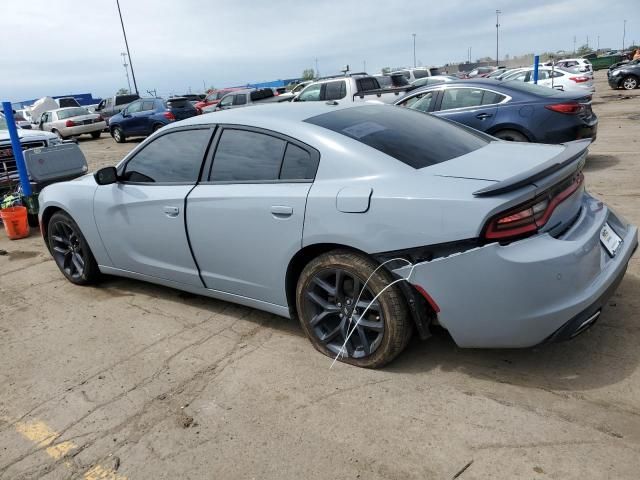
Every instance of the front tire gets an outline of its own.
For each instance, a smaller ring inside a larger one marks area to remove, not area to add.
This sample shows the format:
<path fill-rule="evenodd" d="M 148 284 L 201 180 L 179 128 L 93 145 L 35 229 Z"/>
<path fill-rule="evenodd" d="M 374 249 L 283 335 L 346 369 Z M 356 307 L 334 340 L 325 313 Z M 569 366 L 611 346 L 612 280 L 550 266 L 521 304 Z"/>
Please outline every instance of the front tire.
<path fill-rule="evenodd" d="M 100 138 L 101 134 L 101 131 L 96 131 L 91 133 L 91 137 L 94 139 L 96 139 Z"/>
<path fill-rule="evenodd" d="M 116 126 L 112 128 L 111 133 L 112 136 L 117 143 L 125 143 L 126 139 L 126 135 L 125 137 L 123 130 L 118 126 Z"/>
<path fill-rule="evenodd" d="M 633 90 L 638 87 L 639 83 L 637 77 L 630 75 L 622 79 L 621 86 L 626 90 Z"/>
<path fill-rule="evenodd" d="M 54 129 L 53 128 L 52 133 L 53 133 L 57 135 L 60 140 L 66 140 L 68 137 L 63 136 L 58 130 Z"/>
<path fill-rule="evenodd" d="M 48 225 L 47 238 L 50 251 L 58 267 L 65 277 L 71 282 L 78 285 L 88 285 L 96 282 L 100 276 L 99 268 L 87 242 L 76 222 L 65 212 L 59 211 L 52 215 Z"/>
<path fill-rule="evenodd" d="M 317 350 L 328 356 L 353 365 L 368 368 L 382 367 L 403 351 L 411 337 L 413 325 L 409 315 L 405 299 L 397 285 L 388 288 L 372 303 L 375 296 L 394 280 L 387 270 L 380 269 L 373 273 L 378 265 L 364 255 L 344 250 L 334 250 L 312 260 L 304 269 L 298 281 L 296 293 L 297 312 L 303 330 Z M 365 319 L 360 317 L 369 306 Z M 363 291 L 364 284 L 371 277 Z"/>
<path fill-rule="evenodd" d="M 513 130 L 502 130 L 493 134 L 493 136 L 502 140 L 508 141 L 519 142 L 529 142 L 528 138 L 521 133 L 517 131 Z"/>

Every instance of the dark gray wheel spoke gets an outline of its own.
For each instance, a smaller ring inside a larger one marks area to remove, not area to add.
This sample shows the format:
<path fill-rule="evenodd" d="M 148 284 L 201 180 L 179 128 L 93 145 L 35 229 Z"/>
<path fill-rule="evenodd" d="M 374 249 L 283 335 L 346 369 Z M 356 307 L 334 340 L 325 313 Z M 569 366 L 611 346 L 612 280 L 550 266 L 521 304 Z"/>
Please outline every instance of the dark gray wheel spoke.
<path fill-rule="evenodd" d="M 307 293 L 307 297 L 313 302 L 317 305 L 326 310 L 328 309 L 335 308 L 337 309 L 337 307 L 331 304 L 326 300 L 322 298 L 317 294 L 315 292 L 309 291 Z"/>
<path fill-rule="evenodd" d="M 78 273 L 82 273 L 82 272 L 84 268 L 84 261 L 81 256 L 77 253 L 74 252 L 72 255 L 72 261 Z"/>
<path fill-rule="evenodd" d="M 54 246 L 53 249 L 56 252 L 63 254 L 65 254 L 69 252 L 69 248 L 67 247 Z"/>
<path fill-rule="evenodd" d="M 384 324 L 382 320 L 378 321 L 373 321 L 362 319 L 358 322 L 358 326 L 363 329 L 370 330 L 377 332 L 383 332 L 384 330 Z"/>
<path fill-rule="evenodd" d="M 327 343 L 335 338 L 342 333 L 342 324 L 340 324 L 331 331 L 320 337 L 320 341 L 324 342 L 322 343 Z"/>
<path fill-rule="evenodd" d="M 342 296 L 344 295 L 343 286 L 344 277 L 344 273 L 342 270 L 338 269 L 335 273 L 335 295 L 338 296 Z"/>
<path fill-rule="evenodd" d="M 362 326 L 358 325 L 356 328 L 356 331 L 358 335 L 362 345 L 363 351 L 364 349 L 365 354 L 369 354 L 371 348 L 364 329 Z"/>
<path fill-rule="evenodd" d="M 313 278 L 313 283 L 318 286 L 331 296 L 335 296 L 336 294 L 336 288 L 324 280 L 318 277 Z"/>
<path fill-rule="evenodd" d="M 330 316 L 335 315 L 338 311 L 337 307 L 334 309 L 327 309 L 322 311 L 314 316 L 309 323 L 311 327 L 315 327 L 316 326 L 320 323 L 325 320 Z"/>
<path fill-rule="evenodd" d="M 380 304 L 376 301 L 372 302 L 368 300 L 361 300 L 357 302 L 356 308 L 362 309 L 362 311 L 363 311 L 368 308 L 368 312 L 379 312 L 380 310 Z"/>
<path fill-rule="evenodd" d="M 58 235 L 52 235 L 52 239 L 56 242 L 66 244 L 64 245 L 69 245 L 69 243 L 70 243 L 68 239 L 60 236 Z"/>

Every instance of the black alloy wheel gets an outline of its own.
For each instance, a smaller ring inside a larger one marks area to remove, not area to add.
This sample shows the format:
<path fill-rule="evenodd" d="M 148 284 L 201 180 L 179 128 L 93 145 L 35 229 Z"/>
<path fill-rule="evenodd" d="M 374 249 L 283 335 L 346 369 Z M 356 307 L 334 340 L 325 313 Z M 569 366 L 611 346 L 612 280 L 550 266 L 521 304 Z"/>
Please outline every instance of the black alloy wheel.
<path fill-rule="evenodd" d="M 357 276 L 340 269 L 325 269 L 314 275 L 305 294 L 307 312 L 313 312 L 309 324 L 318 340 L 327 346 L 325 347 L 334 354 L 354 358 L 362 358 L 373 354 L 381 344 L 385 329 L 384 316 L 379 302 L 373 300 L 375 296 L 368 286 L 363 289 L 365 281 Z"/>

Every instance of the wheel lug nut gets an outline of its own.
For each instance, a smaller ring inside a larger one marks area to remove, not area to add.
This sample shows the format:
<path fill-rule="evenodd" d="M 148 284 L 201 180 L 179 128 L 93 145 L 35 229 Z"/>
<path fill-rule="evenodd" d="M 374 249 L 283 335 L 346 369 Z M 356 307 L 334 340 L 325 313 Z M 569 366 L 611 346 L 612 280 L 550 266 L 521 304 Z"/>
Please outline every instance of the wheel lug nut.
<path fill-rule="evenodd" d="M 337 304 L 338 307 L 341 307 L 342 305 L 339 301 Z"/>
<path fill-rule="evenodd" d="M 343 318 L 343 314 L 341 312 L 339 315 L 339 318 Z"/>
<path fill-rule="evenodd" d="M 349 305 L 351 304 L 351 299 L 347 299 L 346 303 Z"/>

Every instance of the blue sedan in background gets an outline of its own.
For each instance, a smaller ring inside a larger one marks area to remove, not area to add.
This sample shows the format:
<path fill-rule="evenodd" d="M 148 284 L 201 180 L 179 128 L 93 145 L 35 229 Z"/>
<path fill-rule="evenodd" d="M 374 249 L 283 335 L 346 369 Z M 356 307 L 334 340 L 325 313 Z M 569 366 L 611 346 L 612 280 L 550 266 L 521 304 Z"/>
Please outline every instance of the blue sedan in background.
<path fill-rule="evenodd" d="M 110 118 L 109 127 L 112 137 L 119 143 L 125 142 L 128 137 L 147 136 L 162 127 L 170 123 L 197 115 L 198 111 L 188 99 L 181 97 L 177 97 L 166 100 L 159 98 L 142 98 L 131 103 L 123 110 Z"/>
<path fill-rule="evenodd" d="M 501 82 L 490 79 L 478 79 L 480 80 L 451 82 L 413 90 L 394 104 L 432 114 L 457 122 L 504 140 L 556 144 L 586 138 L 596 139 L 598 119 L 591 107 L 591 96 L 583 93 L 571 93 L 516 81 Z"/>

